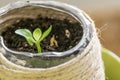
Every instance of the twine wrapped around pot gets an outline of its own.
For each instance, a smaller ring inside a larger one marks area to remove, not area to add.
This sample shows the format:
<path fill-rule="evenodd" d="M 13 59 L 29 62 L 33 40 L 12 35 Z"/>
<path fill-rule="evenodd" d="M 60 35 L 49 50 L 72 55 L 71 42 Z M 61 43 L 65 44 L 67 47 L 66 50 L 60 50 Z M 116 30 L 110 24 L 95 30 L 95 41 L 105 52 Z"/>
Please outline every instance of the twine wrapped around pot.
<path fill-rule="evenodd" d="M 77 49 L 79 54 L 75 57 L 70 60 L 67 61 L 67 62 L 60 64 L 59 65 L 48 68 L 30 68 L 21 66 L 14 63 L 8 60 L 4 55 L 4 54 L 8 54 L 6 50 L 4 49 L 2 45 L 1 44 L 0 53 L 0 80 L 105 80 L 105 77 L 103 63 L 101 57 L 101 46 L 98 38 L 96 32 L 94 24 L 92 20 L 82 11 L 69 5 L 57 2 L 46 1 L 46 2 L 39 1 L 21 2 L 22 1 L 15 3 L 11 4 L 16 8 L 23 6 L 28 5 L 28 3 L 34 4 L 45 6 L 47 5 L 47 6 L 51 7 L 51 5 L 55 7 L 59 7 L 59 9 L 63 9 L 66 10 L 60 6 L 68 7 L 70 8 L 65 11 L 74 10 L 72 11 L 73 13 L 71 14 L 76 14 L 76 15 L 74 15 L 78 21 L 80 17 L 80 19 L 82 21 L 83 25 L 83 31 L 87 33 L 83 35 L 83 38 L 79 44 L 83 43 L 82 46 L 78 47 L 75 47 L 75 49 L 72 49 L 73 51 Z M 4 22 L 4 19 L 3 22 L 0 18 L 0 23 Z M 0 25 L 0 29 L 3 29 L 5 28 L 1 28 L 1 26 Z M 77 15 L 81 15 L 79 18 Z M 4 14 L 1 15 L 4 17 Z M 12 9 L 14 8 L 9 8 Z M 83 42 L 88 42 L 86 43 Z M 6 9 L 5 7 L 4 9 Z M 1 13 L 3 13 L 2 11 Z M 85 22 L 85 26 L 84 24 Z M 19 6 L 16 6 L 17 5 Z M 86 31 L 87 30 L 89 31 Z"/>

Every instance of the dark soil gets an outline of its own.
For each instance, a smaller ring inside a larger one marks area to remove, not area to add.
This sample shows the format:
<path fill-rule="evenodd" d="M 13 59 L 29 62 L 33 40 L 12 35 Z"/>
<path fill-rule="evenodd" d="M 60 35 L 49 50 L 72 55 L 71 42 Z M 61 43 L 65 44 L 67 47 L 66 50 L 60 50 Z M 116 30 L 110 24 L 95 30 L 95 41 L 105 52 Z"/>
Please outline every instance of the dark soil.
<path fill-rule="evenodd" d="M 25 38 L 19 35 L 15 34 L 15 30 L 19 29 L 23 29 L 25 28 L 31 30 L 33 33 L 33 30 L 39 27 L 42 31 L 43 32 L 48 29 L 49 26 L 52 25 L 52 30 L 50 34 L 41 42 L 42 52 L 55 51 L 59 52 L 68 50 L 74 47 L 80 40 L 83 34 L 81 24 L 77 22 L 74 22 L 74 23 L 66 19 L 62 20 L 58 20 L 49 18 L 45 17 L 47 18 L 43 18 L 39 16 L 37 17 L 39 18 L 33 19 L 27 18 L 23 19 L 19 19 L 13 24 L 7 27 L 4 32 L 3 31 L 1 35 L 3 36 L 5 45 L 10 49 L 17 51 L 21 51 L 30 52 L 36 53 L 37 51 L 36 46 L 31 46 L 26 42 Z M 58 46 L 55 45 L 51 46 L 50 45 L 50 39 L 51 39 L 53 35 L 54 35 L 57 42 L 58 42 Z M 70 33 L 70 37 L 66 36 L 66 31 Z"/>

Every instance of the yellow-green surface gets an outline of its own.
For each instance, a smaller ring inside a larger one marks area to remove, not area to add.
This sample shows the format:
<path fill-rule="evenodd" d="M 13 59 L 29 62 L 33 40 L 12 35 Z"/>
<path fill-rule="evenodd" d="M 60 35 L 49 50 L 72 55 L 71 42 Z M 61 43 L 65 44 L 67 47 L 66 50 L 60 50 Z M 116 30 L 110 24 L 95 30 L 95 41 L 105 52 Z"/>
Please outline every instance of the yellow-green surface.
<path fill-rule="evenodd" d="M 102 51 L 102 56 L 104 63 L 105 67 L 105 71 L 107 79 L 108 80 L 120 80 L 120 57 L 116 56 L 115 54 L 108 50 L 103 48 Z"/>

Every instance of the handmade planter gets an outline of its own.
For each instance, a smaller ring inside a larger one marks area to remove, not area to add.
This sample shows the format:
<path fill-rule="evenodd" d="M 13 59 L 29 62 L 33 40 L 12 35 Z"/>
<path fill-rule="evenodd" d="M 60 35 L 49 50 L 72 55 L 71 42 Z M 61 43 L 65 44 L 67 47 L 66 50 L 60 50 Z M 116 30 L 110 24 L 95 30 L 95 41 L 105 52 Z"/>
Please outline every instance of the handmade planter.
<path fill-rule="evenodd" d="M 1 35 L 0 40 L 0 45 L 1 43 L 0 50 L 0 80 L 105 80 L 103 62 L 102 64 L 101 53 L 101 46 L 97 36 L 94 24 L 92 20 L 81 10 L 74 7 L 73 6 L 62 3 L 50 1 L 20 1 L 8 5 L 0 9 L 0 34 L 10 25 L 17 21 L 17 19 L 24 18 L 34 18 L 39 15 L 43 16 L 41 17 L 46 17 L 46 16 L 53 19 L 59 19 L 61 20 L 66 19 L 71 21 L 69 22 L 78 22 L 81 24 L 83 32 L 82 38 L 79 40 L 78 44 L 69 50 L 61 52 L 47 52 L 40 54 L 35 53 L 23 52 L 15 51 L 10 49 L 5 46 L 3 37 Z M 28 63 L 29 63 L 33 66 L 32 67 L 28 67 L 24 65 Z"/>

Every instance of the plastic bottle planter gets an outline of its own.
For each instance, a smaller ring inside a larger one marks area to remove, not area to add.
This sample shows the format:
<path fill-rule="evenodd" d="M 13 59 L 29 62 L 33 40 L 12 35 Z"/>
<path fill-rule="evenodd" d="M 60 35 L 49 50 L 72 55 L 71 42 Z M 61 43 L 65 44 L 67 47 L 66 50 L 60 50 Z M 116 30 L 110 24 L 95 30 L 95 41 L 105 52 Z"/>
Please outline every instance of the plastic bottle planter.
<path fill-rule="evenodd" d="M 40 14 L 44 17 L 46 16 L 52 18 L 62 19 L 66 18 L 72 21 L 76 21 L 81 23 L 83 30 L 83 34 L 82 38 L 76 46 L 71 49 L 67 51 L 61 52 L 49 52 L 41 54 L 28 53 L 24 52 L 18 52 L 8 49 L 4 44 L 4 40 L 1 35 L 0 42 L 1 45 L 0 50 L 0 80 L 105 80 L 104 74 L 104 70 L 102 61 L 101 56 L 101 46 L 97 37 L 96 32 L 93 21 L 82 11 L 72 6 L 63 3 L 48 1 L 18 1 L 20 2 L 13 3 L 6 6 L 0 9 L 0 33 L 9 25 L 13 24 L 16 19 L 21 18 L 29 18 L 27 17 L 33 18 Z M 25 62 L 30 64 L 31 60 L 37 68 L 32 68 L 21 66 L 20 62 L 24 64 L 24 59 L 29 59 Z M 12 58 L 15 60 L 10 60 L 10 58 Z M 50 59 L 46 59 L 44 58 L 49 58 Z"/>

